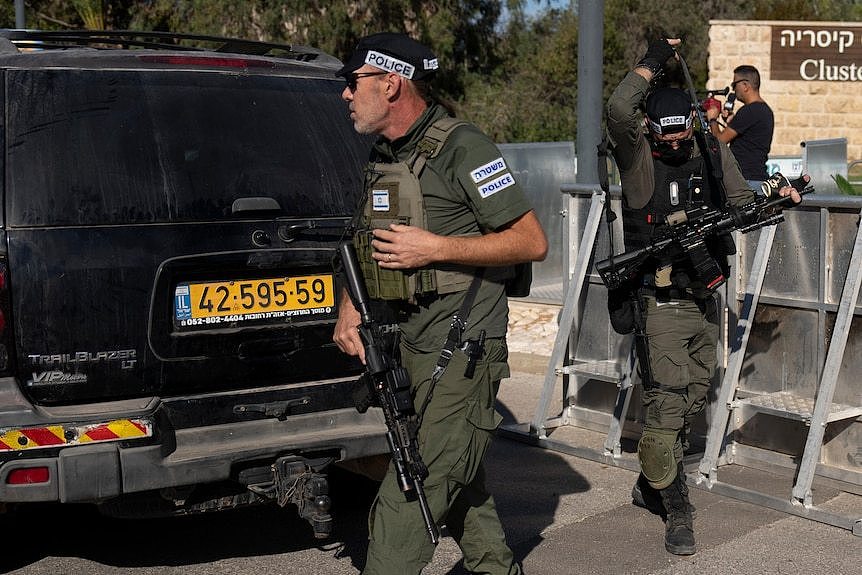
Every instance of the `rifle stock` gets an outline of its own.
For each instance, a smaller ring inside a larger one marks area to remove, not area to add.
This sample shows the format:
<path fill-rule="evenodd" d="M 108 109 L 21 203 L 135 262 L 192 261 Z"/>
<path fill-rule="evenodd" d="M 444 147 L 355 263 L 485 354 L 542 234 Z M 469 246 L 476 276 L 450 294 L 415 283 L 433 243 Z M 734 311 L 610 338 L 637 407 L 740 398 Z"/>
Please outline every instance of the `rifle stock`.
<path fill-rule="evenodd" d="M 771 197 L 759 197 L 753 201 L 738 208 L 722 211 L 703 206 L 687 211 L 677 212 L 667 217 L 667 224 L 649 245 L 609 257 L 596 263 L 595 269 L 608 289 L 618 289 L 624 282 L 634 279 L 647 259 L 654 256 L 673 261 L 686 257 L 693 260 L 692 255 L 697 254 L 702 259 L 702 247 L 707 238 L 737 230 L 744 233 L 783 221 L 783 214 L 779 209 L 792 202 L 788 195 Z M 803 195 L 813 192 L 814 188 L 803 183 L 801 178 L 790 183 Z M 717 287 L 721 282 L 716 283 L 718 278 L 700 278 L 711 287 Z M 699 261 L 693 261 L 695 269 L 700 269 Z M 707 270 L 713 266 L 703 265 Z"/>
<path fill-rule="evenodd" d="M 349 243 L 341 243 L 338 250 L 351 300 L 360 315 L 359 331 L 365 352 L 365 371 L 359 380 L 374 396 L 383 413 L 387 429 L 386 439 L 390 449 L 399 487 L 408 499 L 415 498 L 419 505 L 431 542 L 436 545 L 439 541 L 439 530 L 433 518 L 424 490 L 424 481 L 428 475 L 428 470 L 421 458 L 418 445 L 418 419 L 411 394 L 409 373 L 386 350 L 381 327 L 374 319 L 368 294 L 353 246 Z M 356 405 L 361 412 L 369 406 L 368 401 Z"/>

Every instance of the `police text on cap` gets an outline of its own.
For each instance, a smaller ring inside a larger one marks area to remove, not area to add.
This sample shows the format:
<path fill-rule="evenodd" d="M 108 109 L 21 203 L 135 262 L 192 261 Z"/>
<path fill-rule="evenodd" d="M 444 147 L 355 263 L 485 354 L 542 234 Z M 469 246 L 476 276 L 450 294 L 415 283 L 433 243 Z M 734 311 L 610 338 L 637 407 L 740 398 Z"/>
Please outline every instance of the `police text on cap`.
<path fill-rule="evenodd" d="M 415 67 L 408 63 L 393 57 L 373 50 L 369 50 L 366 55 L 365 59 L 365 63 L 381 69 L 396 73 L 408 79 L 412 79 L 415 71 Z"/>

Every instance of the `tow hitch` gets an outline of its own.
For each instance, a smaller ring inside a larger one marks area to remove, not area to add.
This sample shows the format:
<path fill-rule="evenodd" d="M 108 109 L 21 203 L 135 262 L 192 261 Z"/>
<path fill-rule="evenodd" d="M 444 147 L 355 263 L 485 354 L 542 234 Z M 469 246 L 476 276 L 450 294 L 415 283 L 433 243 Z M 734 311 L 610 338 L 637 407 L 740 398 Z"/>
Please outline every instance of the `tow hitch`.
<path fill-rule="evenodd" d="M 258 495 L 271 499 L 275 499 L 279 506 L 284 507 L 293 503 L 297 508 L 299 516 L 311 523 L 315 538 L 324 539 L 330 535 L 332 528 L 332 517 L 329 512 L 331 505 L 327 478 L 323 470 L 333 460 L 329 458 L 310 460 L 295 456 L 288 456 L 277 459 L 271 466 L 271 480 L 265 483 L 247 484 L 248 489 Z"/>

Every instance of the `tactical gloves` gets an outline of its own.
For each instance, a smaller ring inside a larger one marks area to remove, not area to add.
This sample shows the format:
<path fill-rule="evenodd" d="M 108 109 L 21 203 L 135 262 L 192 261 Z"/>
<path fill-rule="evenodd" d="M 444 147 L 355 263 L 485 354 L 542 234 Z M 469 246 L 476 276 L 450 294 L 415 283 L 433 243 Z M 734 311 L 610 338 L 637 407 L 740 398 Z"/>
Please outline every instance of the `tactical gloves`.
<path fill-rule="evenodd" d="M 776 172 L 760 185 L 762 194 L 768 197 L 777 194 L 778 190 L 784 187 L 791 186 L 801 195 L 814 189 L 808 189 L 809 182 L 805 181 L 804 175 L 797 178 L 791 181 L 779 172 Z"/>
<path fill-rule="evenodd" d="M 641 60 L 635 66 L 645 68 L 651 71 L 655 79 L 663 72 L 664 66 L 667 60 L 674 56 L 675 52 L 672 46 L 668 43 L 666 39 L 659 39 L 651 41 L 645 54 Z"/>

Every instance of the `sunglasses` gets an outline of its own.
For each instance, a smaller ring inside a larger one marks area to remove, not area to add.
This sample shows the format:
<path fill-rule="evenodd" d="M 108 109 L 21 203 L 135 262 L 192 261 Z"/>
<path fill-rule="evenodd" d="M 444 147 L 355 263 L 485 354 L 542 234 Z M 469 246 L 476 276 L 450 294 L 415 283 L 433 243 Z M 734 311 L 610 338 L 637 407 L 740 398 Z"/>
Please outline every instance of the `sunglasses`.
<path fill-rule="evenodd" d="M 373 76 L 384 75 L 390 72 L 381 71 L 379 72 L 371 72 L 359 73 L 353 72 L 344 77 L 347 84 L 347 88 L 352 92 L 356 92 L 358 80 L 360 78 Z"/>
<path fill-rule="evenodd" d="M 735 90 L 736 83 L 737 84 L 743 82 L 747 82 L 749 81 L 745 79 L 742 79 L 734 81 L 730 84 L 731 90 Z"/>

